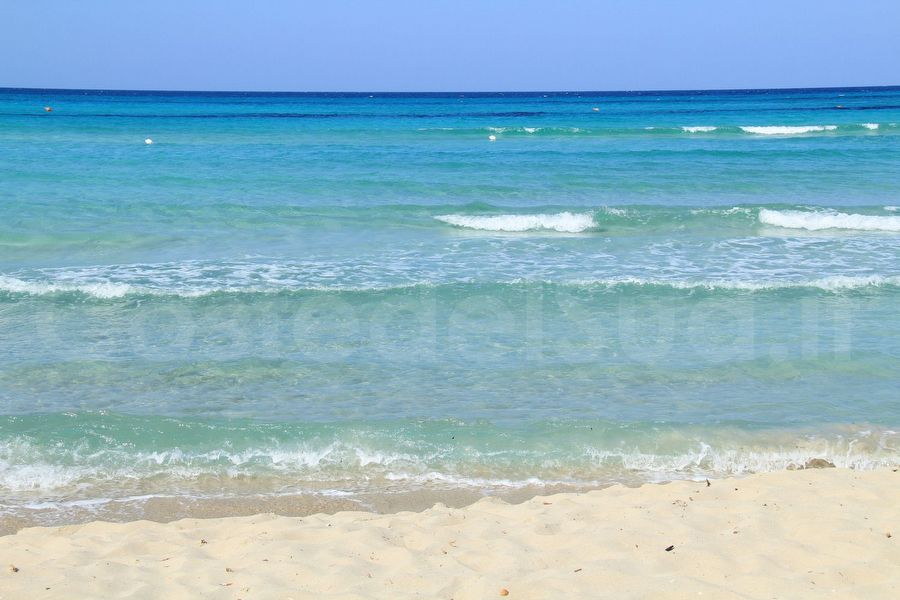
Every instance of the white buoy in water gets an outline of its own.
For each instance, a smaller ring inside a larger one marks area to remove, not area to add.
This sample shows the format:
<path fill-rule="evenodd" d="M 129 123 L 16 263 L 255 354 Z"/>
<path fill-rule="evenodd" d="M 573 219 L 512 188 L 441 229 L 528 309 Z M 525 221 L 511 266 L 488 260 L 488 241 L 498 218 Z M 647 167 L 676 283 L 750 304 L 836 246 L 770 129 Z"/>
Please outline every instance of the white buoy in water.
<path fill-rule="evenodd" d="M 495 141 L 496 141 L 496 136 L 492 134 L 488 136 L 488 140 L 492 142 Z"/>
<path fill-rule="evenodd" d="M 148 137 L 143 141 L 148 145 L 153 144 L 153 140 L 152 139 Z"/>
<path fill-rule="evenodd" d="M 600 110 L 599 107 L 594 107 L 593 106 L 592 111 L 597 112 Z"/>

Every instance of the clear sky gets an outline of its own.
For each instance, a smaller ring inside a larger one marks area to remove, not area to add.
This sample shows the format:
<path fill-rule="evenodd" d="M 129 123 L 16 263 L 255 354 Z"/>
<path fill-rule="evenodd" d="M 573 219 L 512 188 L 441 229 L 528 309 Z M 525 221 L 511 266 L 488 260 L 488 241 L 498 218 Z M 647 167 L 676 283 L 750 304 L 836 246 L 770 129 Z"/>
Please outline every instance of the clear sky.
<path fill-rule="evenodd" d="M 107 0 L 0 0 L 0 87 L 114 88 L 119 89 L 338 91 L 613 90 L 882 85 L 900 84 L 900 0 L 243 0 Z"/>

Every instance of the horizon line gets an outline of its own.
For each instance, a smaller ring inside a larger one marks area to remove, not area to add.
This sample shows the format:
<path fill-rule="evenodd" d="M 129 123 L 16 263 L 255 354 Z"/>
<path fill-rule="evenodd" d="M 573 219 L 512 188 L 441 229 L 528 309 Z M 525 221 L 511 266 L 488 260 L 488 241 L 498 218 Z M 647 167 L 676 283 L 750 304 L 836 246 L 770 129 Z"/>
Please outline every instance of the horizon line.
<path fill-rule="evenodd" d="M 439 91 L 417 90 L 398 91 L 348 90 L 308 90 L 304 91 L 278 90 L 203 90 L 179 89 L 75 88 L 0 86 L 0 91 L 45 92 L 79 92 L 102 93 L 108 92 L 127 93 L 144 93 L 227 94 L 315 94 L 323 95 L 338 94 L 373 95 L 460 94 L 490 94 L 494 95 L 511 94 L 606 94 L 665 93 L 734 92 L 787 91 L 797 91 L 801 90 L 818 91 L 865 89 L 889 89 L 900 88 L 900 84 L 881 85 L 816 86 L 810 87 L 710 88 L 658 89 L 602 90 L 566 90 L 562 89 L 530 90 L 451 90 Z"/>

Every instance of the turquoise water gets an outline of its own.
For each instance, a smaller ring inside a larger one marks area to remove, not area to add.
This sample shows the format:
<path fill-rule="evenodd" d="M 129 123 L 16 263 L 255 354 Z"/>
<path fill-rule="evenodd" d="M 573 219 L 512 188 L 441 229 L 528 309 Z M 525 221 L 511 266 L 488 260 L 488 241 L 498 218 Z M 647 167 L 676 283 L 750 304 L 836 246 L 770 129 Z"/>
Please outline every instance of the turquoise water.
<path fill-rule="evenodd" d="M 785 468 L 817 458 L 860 468 L 900 462 L 900 88 L 667 93 L 399 94 L 227 94 L 0 90 L 0 511 L 18 518 L 61 523 L 87 517 L 72 510 L 162 496 L 201 498 L 302 494 L 344 497 L 464 488 L 486 493 L 559 484 L 575 487 L 726 475 Z"/>

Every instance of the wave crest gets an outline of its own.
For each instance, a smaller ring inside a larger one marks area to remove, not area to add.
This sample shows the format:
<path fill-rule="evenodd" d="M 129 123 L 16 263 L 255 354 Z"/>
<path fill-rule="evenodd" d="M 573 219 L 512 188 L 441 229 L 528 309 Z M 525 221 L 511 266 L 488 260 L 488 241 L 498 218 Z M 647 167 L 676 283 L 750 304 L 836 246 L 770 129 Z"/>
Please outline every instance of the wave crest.
<path fill-rule="evenodd" d="M 59 293 L 76 292 L 103 299 L 120 298 L 136 291 L 131 285 L 119 283 L 108 282 L 86 283 L 53 283 L 34 281 L 27 281 L 11 277 L 0 275 L 0 291 L 17 294 L 40 295 Z"/>
<path fill-rule="evenodd" d="M 793 135 L 816 132 L 833 131 L 838 127 L 834 125 L 809 125 L 807 126 L 741 126 L 740 129 L 746 133 L 750 133 L 760 135 Z"/>
<path fill-rule="evenodd" d="M 692 290 L 761 292 L 781 290 L 808 289 L 835 292 L 900 285 L 900 277 L 887 277 L 878 275 L 868 276 L 843 276 L 838 275 L 814 279 L 792 280 L 699 279 L 695 280 L 685 279 L 653 279 L 631 278 L 600 280 L 583 280 L 561 285 L 590 286 L 600 286 L 609 288 L 626 287 L 646 287 L 667 288 L 675 290 Z"/>
<path fill-rule="evenodd" d="M 803 229 L 813 231 L 832 229 L 859 230 L 868 231 L 900 231 L 900 216 L 887 216 L 852 214 L 830 211 L 822 211 L 810 212 L 789 210 L 785 211 L 780 211 L 768 209 L 761 209 L 759 213 L 759 221 L 764 224 L 793 229 Z"/>
<path fill-rule="evenodd" d="M 482 216 L 462 215 L 455 214 L 434 216 L 436 220 L 459 227 L 478 230 L 503 232 L 552 231 L 571 233 L 585 232 L 595 226 L 593 215 L 568 212 L 553 214 L 516 215 L 512 214 Z"/>
<path fill-rule="evenodd" d="M 351 285 L 347 284 L 317 285 L 299 283 L 280 286 L 271 285 L 267 287 L 214 285 L 185 288 L 155 288 L 131 286 L 119 284 L 73 284 L 63 287 L 47 282 L 24 282 L 16 279 L 14 285 L 8 285 L 0 277 L 0 294 L 19 294 L 36 297 L 63 294 L 77 294 L 100 300 L 105 300 L 144 296 L 151 297 L 193 299 L 217 295 L 261 295 L 327 293 L 348 293 L 363 294 L 369 292 L 381 293 L 414 289 L 437 289 L 471 285 L 511 287 L 533 285 L 584 288 L 602 288 L 610 291 L 647 288 L 691 291 L 695 290 L 718 291 L 761 292 L 784 290 L 818 290 L 835 293 L 844 291 L 899 287 L 900 277 L 877 275 L 863 276 L 835 275 L 826 277 L 803 279 L 732 279 L 722 278 L 700 279 L 656 278 L 629 277 L 563 280 L 558 281 L 520 278 L 508 280 L 474 282 L 455 280 L 439 283 L 425 280 L 391 285 L 387 284 Z"/>

